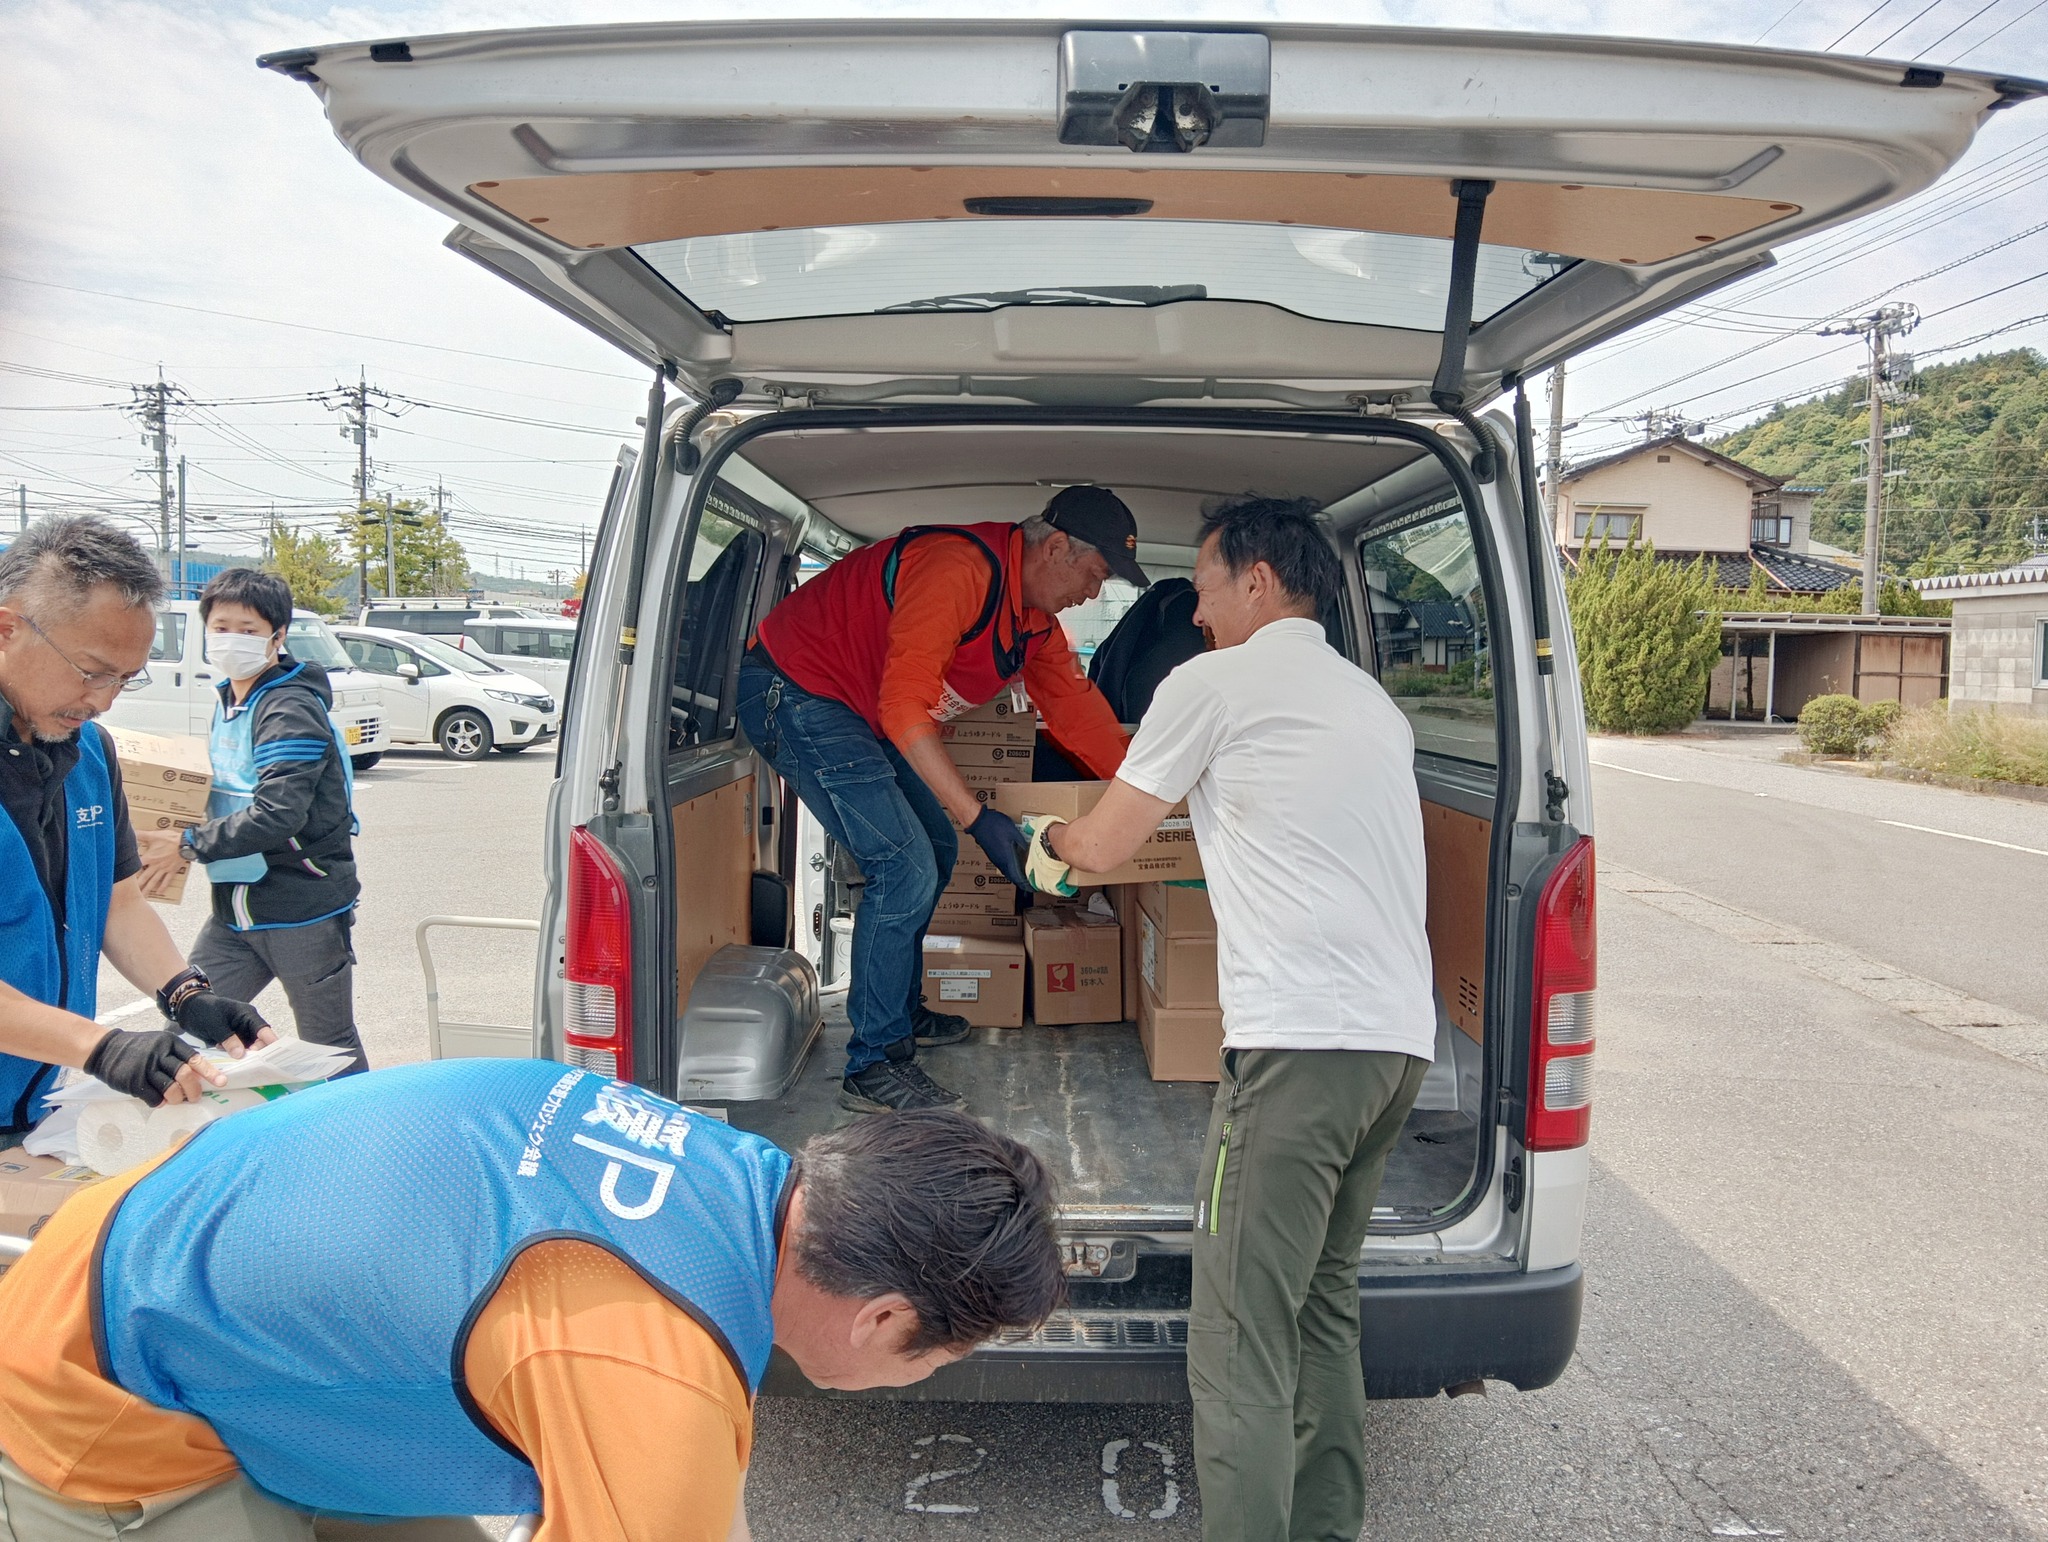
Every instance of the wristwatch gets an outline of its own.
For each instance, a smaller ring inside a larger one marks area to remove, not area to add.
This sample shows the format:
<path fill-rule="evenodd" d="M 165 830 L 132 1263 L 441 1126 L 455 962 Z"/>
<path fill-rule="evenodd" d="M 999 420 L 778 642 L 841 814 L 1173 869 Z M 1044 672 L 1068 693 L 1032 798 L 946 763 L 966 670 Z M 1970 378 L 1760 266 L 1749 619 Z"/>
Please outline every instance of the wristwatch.
<path fill-rule="evenodd" d="M 178 852 L 181 857 L 189 861 L 198 860 L 193 841 L 193 830 L 189 827 L 181 830 L 178 843 Z"/>

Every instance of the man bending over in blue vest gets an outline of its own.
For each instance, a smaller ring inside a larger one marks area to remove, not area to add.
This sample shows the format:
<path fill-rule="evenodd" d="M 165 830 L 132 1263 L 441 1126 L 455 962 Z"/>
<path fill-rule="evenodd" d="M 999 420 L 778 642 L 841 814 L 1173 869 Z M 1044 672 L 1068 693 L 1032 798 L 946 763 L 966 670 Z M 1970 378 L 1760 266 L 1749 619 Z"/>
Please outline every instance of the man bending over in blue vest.
<path fill-rule="evenodd" d="M 752 1404 L 776 1346 L 817 1386 L 847 1389 L 913 1384 L 1007 1329 L 1035 1327 L 1063 1298 L 1050 1180 L 1031 1151 L 954 1110 L 928 1110 L 868 1119 L 811 1140 L 794 1159 L 768 1142 L 634 1087 L 550 1061 L 454 1060 L 386 1069 L 325 1084 L 208 1125 L 179 1149 L 68 1201 L 0 1283 L 0 1498 L 13 1542 L 118 1536 L 129 1542 L 298 1542 L 368 1533 L 386 1542 L 483 1536 L 468 1522 L 389 1519 L 544 1513 L 539 1542 L 719 1542 L 747 1536 L 741 1493 L 752 1442 Z"/>
<path fill-rule="evenodd" d="M 238 1054 L 273 1035 L 248 1004 L 216 995 L 202 972 L 190 968 L 141 889 L 141 866 L 113 747 L 93 721 L 148 664 L 163 582 L 153 562 L 133 538 L 98 518 L 52 515 L 16 537 L 0 556 L 0 1148 L 15 1146 L 47 1111 L 46 1097 L 63 1067 L 80 1067 L 151 1105 L 197 1099 L 203 1082 L 223 1080 L 170 1028 L 134 1033 L 94 1022 L 101 955 L 138 989 L 151 992 L 179 1030 Z"/>

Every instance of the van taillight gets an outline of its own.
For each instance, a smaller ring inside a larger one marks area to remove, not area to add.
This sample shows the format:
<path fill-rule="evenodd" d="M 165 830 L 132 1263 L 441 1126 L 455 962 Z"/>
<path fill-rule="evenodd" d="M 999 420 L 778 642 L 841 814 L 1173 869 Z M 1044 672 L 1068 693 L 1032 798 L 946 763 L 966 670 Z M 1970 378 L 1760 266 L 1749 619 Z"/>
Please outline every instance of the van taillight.
<path fill-rule="evenodd" d="M 1590 1077 L 1594 1037 L 1594 992 L 1596 981 L 1595 869 L 1593 840 L 1583 837 L 1563 858 L 1544 885 L 1538 904 L 1533 982 L 1532 1059 L 1524 1146 L 1531 1151 L 1560 1150 L 1584 1145 L 1588 1137 L 1591 1098 Z"/>
<path fill-rule="evenodd" d="M 566 1062 L 628 1082 L 633 1078 L 631 922 L 628 887 L 615 857 L 585 827 L 571 831 L 564 991 Z"/>

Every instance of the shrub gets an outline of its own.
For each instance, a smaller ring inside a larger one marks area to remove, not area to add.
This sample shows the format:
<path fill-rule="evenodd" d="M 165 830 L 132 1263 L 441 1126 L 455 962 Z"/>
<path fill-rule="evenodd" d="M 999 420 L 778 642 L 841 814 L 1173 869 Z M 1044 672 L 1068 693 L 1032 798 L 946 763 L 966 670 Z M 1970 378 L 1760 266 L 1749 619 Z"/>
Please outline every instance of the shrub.
<path fill-rule="evenodd" d="M 1864 704 L 1848 694 L 1834 694 L 1815 697 L 1802 708 L 1798 722 L 1798 737 L 1811 754 L 1839 757 L 1857 757 L 1880 736 L 1898 709 L 1897 703 Z M 1889 715 L 1878 709 L 1889 708 Z"/>
<path fill-rule="evenodd" d="M 2048 787 L 2048 721 L 1978 710 L 1953 710 L 1944 701 L 1896 714 L 1883 740 L 1884 758 L 1905 769 Z"/>
<path fill-rule="evenodd" d="M 1580 568 L 1567 582 L 1567 597 L 1578 648 L 1582 688 L 1589 722 L 1601 730 L 1626 733 L 1665 733 L 1689 724 L 1702 711 L 1708 678 L 1720 654 L 1720 614 L 1705 561 L 1683 564 L 1659 561 L 1649 545 L 1613 549 L 1603 545 L 1586 550 Z"/>

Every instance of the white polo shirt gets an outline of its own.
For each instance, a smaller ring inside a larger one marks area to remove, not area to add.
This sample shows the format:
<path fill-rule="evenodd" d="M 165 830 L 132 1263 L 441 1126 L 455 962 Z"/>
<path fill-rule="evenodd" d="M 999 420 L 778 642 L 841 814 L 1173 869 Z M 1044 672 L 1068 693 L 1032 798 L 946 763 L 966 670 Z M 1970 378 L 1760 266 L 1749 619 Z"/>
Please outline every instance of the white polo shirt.
<path fill-rule="evenodd" d="M 1391 1050 L 1431 1060 L 1435 1041 L 1430 952 L 1425 931 L 1425 856 L 1410 726 L 1380 684 L 1330 646 L 1317 621 L 1292 617 L 1267 624 L 1243 644 L 1194 657 L 1176 668 L 1159 687 L 1117 776 L 1133 787 L 1171 803 L 1187 799 L 1219 932 L 1219 977 L 1227 1048 Z"/>

